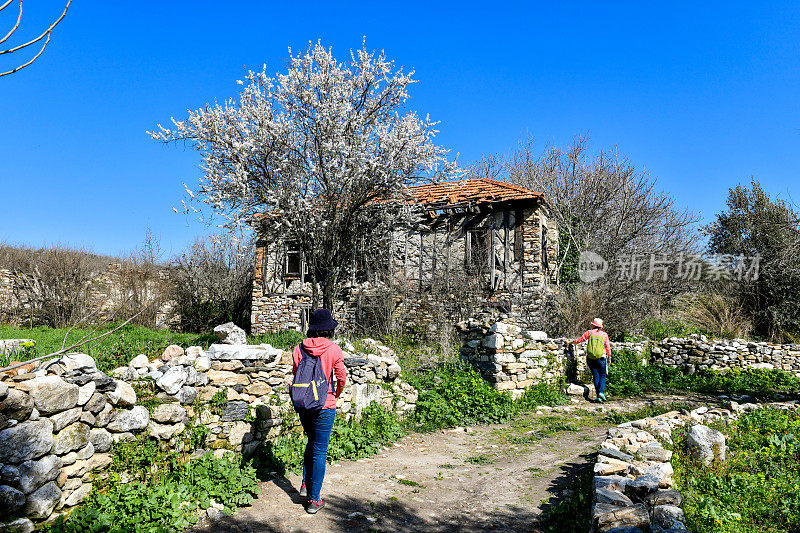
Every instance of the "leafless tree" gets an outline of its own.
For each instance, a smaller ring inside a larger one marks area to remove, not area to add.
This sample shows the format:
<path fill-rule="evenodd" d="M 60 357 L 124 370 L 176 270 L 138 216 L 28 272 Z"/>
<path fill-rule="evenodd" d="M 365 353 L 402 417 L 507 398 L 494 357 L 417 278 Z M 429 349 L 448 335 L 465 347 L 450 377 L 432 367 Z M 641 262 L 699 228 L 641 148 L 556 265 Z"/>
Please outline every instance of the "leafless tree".
<path fill-rule="evenodd" d="M 37 53 L 32 57 L 26 61 L 24 60 L 15 67 L 7 71 L 0 72 L 0 77 L 12 74 L 28 66 L 41 56 L 50 41 L 51 35 L 56 26 L 63 20 L 70 6 L 72 0 L 67 0 L 63 10 L 59 17 L 52 23 L 40 34 L 36 37 L 24 43 L 4 49 L 0 50 L 0 55 L 8 54 L 14 58 L 19 57 L 20 53 L 24 53 L 31 47 L 39 47 Z M 7 8 L 16 3 L 18 7 L 17 11 L 17 15 L 15 23 L 4 37 L 0 38 L 0 44 L 2 44 L 11 38 L 19 29 L 22 20 L 23 12 L 23 0 L 7 0 L 0 5 L 0 15 Z"/>
<path fill-rule="evenodd" d="M 169 318 L 164 315 L 164 309 L 170 297 L 171 289 L 168 272 L 163 262 L 163 253 L 158 238 L 148 229 L 143 243 L 140 248 L 122 259 L 114 274 L 115 288 L 119 293 L 118 301 L 118 313 L 122 316 L 130 316 L 137 314 L 137 323 L 149 327 L 159 327 L 164 326 Z"/>
<path fill-rule="evenodd" d="M 538 152 L 531 137 L 522 141 L 509 162 L 510 181 L 530 189 L 544 192 L 556 218 L 562 235 L 559 254 L 559 269 L 565 282 L 558 307 L 562 309 L 579 308 L 579 303 L 596 302 L 586 309 L 586 316 L 579 320 L 575 317 L 567 318 L 561 326 L 573 330 L 579 322 L 587 323 L 595 315 L 605 315 L 612 326 L 629 332 L 644 317 L 656 312 L 665 299 L 686 289 L 686 283 L 672 273 L 668 276 L 661 272 L 649 279 L 647 271 L 637 278 L 612 271 L 588 287 L 577 287 L 577 260 L 579 252 L 592 251 L 609 261 L 615 258 L 669 254 L 673 257 L 698 252 L 697 216 L 677 206 L 671 196 L 657 187 L 656 179 L 614 149 L 591 152 L 588 137 L 578 137 L 569 148 L 550 147 Z"/>

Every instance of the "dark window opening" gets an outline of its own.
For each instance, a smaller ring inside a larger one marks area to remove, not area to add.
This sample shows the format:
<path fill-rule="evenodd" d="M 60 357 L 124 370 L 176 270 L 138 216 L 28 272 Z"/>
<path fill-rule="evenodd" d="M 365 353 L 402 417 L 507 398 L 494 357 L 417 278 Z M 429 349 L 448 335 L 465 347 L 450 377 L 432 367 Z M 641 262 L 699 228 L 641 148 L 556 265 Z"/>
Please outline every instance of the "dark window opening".
<path fill-rule="evenodd" d="M 286 242 L 284 273 L 284 277 L 288 279 L 296 279 L 302 277 L 303 271 L 303 262 L 302 253 L 293 241 Z"/>
<path fill-rule="evenodd" d="M 547 227 L 542 225 L 541 255 L 541 262 L 543 269 L 544 273 L 547 273 L 549 271 L 548 246 Z"/>

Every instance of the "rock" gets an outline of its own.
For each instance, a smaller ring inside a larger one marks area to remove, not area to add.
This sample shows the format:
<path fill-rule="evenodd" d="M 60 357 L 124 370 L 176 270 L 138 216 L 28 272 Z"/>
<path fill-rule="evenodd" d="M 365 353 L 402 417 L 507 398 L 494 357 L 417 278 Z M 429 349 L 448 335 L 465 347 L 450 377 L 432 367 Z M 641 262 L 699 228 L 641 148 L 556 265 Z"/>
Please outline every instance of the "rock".
<path fill-rule="evenodd" d="M 119 367 L 111 371 L 110 375 L 117 379 L 125 381 L 132 381 L 137 380 L 139 376 L 136 370 L 129 366 L 125 366 L 123 367 Z"/>
<path fill-rule="evenodd" d="M 569 384 L 566 391 L 567 395 L 583 396 L 587 391 L 586 387 L 582 385 L 574 384 Z"/>
<path fill-rule="evenodd" d="M 108 467 L 112 462 L 113 459 L 110 453 L 95 453 L 87 462 L 87 471 L 101 471 Z"/>
<path fill-rule="evenodd" d="M 199 355 L 193 364 L 198 372 L 207 372 L 211 367 L 211 362 L 209 358 L 203 355 Z"/>
<path fill-rule="evenodd" d="M 195 358 L 203 356 L 205 352 L 201 346 L 189 346 L 185 351 L 186 356 Z"/>
<path fill-rule="evenodd" d="M 628 462 L 634 459 L 633 455 L 626 453 L 616 449 L 606 447 L 602 447 L 599 451 L 599 454 L 614 458 L 621 461 Z"/>
<path fill-rule="evenodd" d="M 216 326 L 213 331 L 223 344 L 236 345 L 247 345 L 247 339 L 245 331 L 241 328 L 237 326 L 232 322 L 227 323 Z"/>
<path fill-rule="evenodd" d="M 21 464 L 18 469 L 19 474 L 18 487 L 24 494 L 30 494 L 42 486 L 49 481 L 55 480 L 61 470 L 62 464 L 61 460 L 55 455 L 49 455 L 35 461 L 26 461 Z"/>
<path fill-rule="evenodd" d="M 148 428 L 150 435 L 160 440 L 168 440 L 184 431 L 185 425 L 181 422 L 174 424 L 161 424 L 151 421 L 150 422 Z"/>
<path fill-rule="evenodd" d="M 224 361 L 243 360 L 257 360 L 262 361 L 265 366 L 273 365 L 278 363 L 283 355 L 283 350 L 275 348 L 268 344 L 255 345 L 240 345 L 212 344 L 206 353 L 210 360 L 220 360 Z"/>
<path fill-rule="evenodd" d="M 17 519 L 6 523 L 2 525 L 3 529 L 1 531 L 4 533 L 33 533 L 35 529 L 33 523 L 30 519 L 26 518 L 19 518 Z"/>
<path fill-rule="evenodd" d="M 88 496 L 92 489 L 92 483 L 84 483 L 77 489 L 68 496 L 64 501 L 64 507 L 72 507 L 82 502 Z"/>
<path fill-rule="evenodd" d="M 188 376 L 186 370 L 180 366 L 173 366 L 160 378 L 156 382 L 157 386 L 169 394 L 174 395 L 179 391 L 186 381 Z"/>
<path fill-rule="evenodd" d="M 393 362 L 387 366 L 387 377 L 389 380 L 393 380 L 399 377 L 402 371 L 400 365 L 395 362 Z"/>
<path fill-rule="evenodd" d="M 110 403 L 106 403 L 103 408 L 96 416 L 96 426 L 101 428 L 106 427 L 111 418 L 112 415 L 115 410 Z"/>
<path fill-rule="evenodd" d="M 102 411 L 107 404 L 107 399 L 106 395 L 101 393 L 95 392 L 84 406 L 84 409 L 96 415 Z"/>
<path fill-rule="evenodd" d="M 652 506 L 666 505 L 675 506 L 680 506 L 682 502 L 682 495 L 676 490 L 669 489 L 667 490 L 658 490 L 648 495 L 647 498 L 648 503 Z"/>
<path fill-rule="evenodd" d="M 151 419 L 156 422 L 162 424 L 169 423 L 173 424 L 178 422 L 182 422 L 186 414 L 185 409 L 179 405 L 171 403 L 157 405 L 154 409 L 151 415 Z"/>
<path fill-rule="evenodd" d="M 241 445 L 250 431 L 251 425 L 247 423 L 239 421 L 235 423 L 231 429 L 228 437 L 229 441 L 232 446 L 237 446 Z"/>
<path fill-rule="evenodd" d="M 81 415 L 83 411 L 79 406 L 71 409 L 58 413 L 50 417 L 50 419 L 53 423 L 53 431 L 56 432 L 60 431 L 68 425 L 80 419 Z"/>
<path fill-rule="evenodd" d="M 239 374 L 228 371 L 222 371 L 210 370 L 207 374 L 211 384 L 218 386 L 230 386 L 241 385 L 246 386 L 249 384 L 249 380 L 247 376 L 243 374 Z"/>
<path fill-rule="evenodd" d="M 77 450 L 84 447 L 89 443 L 90 429 L 88 426 L 80 422 L 75 422 L 57 433 L 54 437 L 54 453 L 57 455 L 63 455 L 73 450 Z"/>
<path fill-rule="evenodd" d="M 227 516 L 223 510 L 213 507 L 209 507 L 206 512 L 208 519 L 212 522 L 217 522 L 223 519 Z"/>
<path fill-rule="evenodd" d="M 2 402 L 6 398 L 9 388 L 5 383 L 0 382 L 0 402 Z"/>
<path fill-rule="evenodd" d="M 111 434 L 107 430 L 100 428 L 92 428 L 90 431 L 90 441 L 94 447 L 96 452 L 107 452 L 110 448 L 113 441 Z"/>
<path fill-rule="evenodd" d="M 0 404 L 0 414 L 13 420 L 22 421 L 27 420 L 33 411 L 34 405 L 33 399 L 25 392 L 15 389 L 8 389 L 5 399 Z"/>
<path fill-rule="evenodd" d="M 169 361 L 174 358 L 180 356 L 184 355 L 184 351 L 183 348 L 177 345 L 171 345 L 166 348 L 162 354 L 161 359 L 164 361 Z"/>
<path fill-rule="evenodd" d="M 76 405 L 82 406 L 86 405 L 94 394 L 96 390 L 96 384 L 94 381 L 90 381 L 84 385 L 79 387 L 78 401 Z"/>
<path fill-rule="evenodd" d="M 138 354 L 135 358 L 134 357 L 128 365 L 136 369 L 147 368 L 150 362 L 147 356 L 143 354 Z"/>
<path fill-rule="evenodd" d="M 94 360 L 90 355 L 76 353 L 61 356 L 60 358 L 44 363 L 43 368 L 44 370 L 58 373 L 69 372 L 77 370 L 83 370 L 87 371 L 96 370 L 96 365 Z"/>
<path fill-rule="evenodd" d="M 45 376 L 32 379 L 18 385 L 18 388 L 29 392 L 33 399 L 36 409 L 42 414 L 47 415 L 73 408 L 77 405 L 79 393 L 78 392 L 79 387 L 75 384 L 69 383 L 57 376 Z"/>
<path fill-rule="evenodd" d="M 222 422 L 243 420 L 246 418 L 248 407 L 247 403 L 243 401 L 229 401 L 226 409 L 221 418 Z"/>
<path fill-rule="evenodd" d="M 640 498 L 644 497 L 648 494 L 659 489 L 660 482 L 659 478 L 651 474 L 646 474 L 638 477 L 634 480 L 628 482 L 625 488 L 626 493 L 635 495 Z"/>
<path fill-rule="evenodd" d="M 634 505 L 633 504 L 632 500 L 619 491 L 606 488 L 597 488 L 595 491 L 595 500 L 599 503 L 608 504 L 625 507 Z"/>
<path fill-rule="evenodd" d="M 628 527 L 636 527 L 644 529 L 649 528 L 650 524 L 650 518 L 646 506 L 642 504 L 626 507 L 622 507 L 606 504 L 599 503 L 594 505 L 592 514 L 594 527 L 599 531 L 605 532 L 615 528 Z"/>
<path fill-rule="evenodd" d="M 137 400 L 137 396 L 132 386 L 125 381 L 115 380 L 115 389 L 111 392 L 107 393 L 107 397 L 111 404 L 120 407 L 127 407 L 135 405 Z"/>
<path fill-rule="evenodd" d="M 54 482 L 50 481 L 29 496 L 23 510 L 24 514 L 29 517 L 36 519 L 44 519 L 50 516 L 61 498 L 62 492 Z"/>
<path fill-rule="evenodd" d="M 113 412 L 107 426 L 108 431 L 117 433 L 121 433 L 146 429 L 149 423 L 149 411 L 143 406 L 136 406 L 129 410 L 124 410 L 120 409 Z"/>
<path fill-rule="evenodd" d="M 704 465 L 708 466 L 715 462 L 723 463 L 726 455 L 726 445 L 724 435 L 720 432 L 703 425 L 693 425 L 689 432 L 687 441 L 690 452 L 693 457 Z"/>
<path fill-rule="evenodd" d="M 685 530 L 685 518 L 683 510 L 679 507 L 672 505 L 656 505 L 653 510 L 653 522 L 657 525 L 663 528 L 668 529 Z"/>
<path fill-rule="evenodd" d="M 0 463 L 6 463 L 17 464 L 30 459 L 36 459 L 50 452 L 53 446 L 53 423 L 48 419 L 40 419 L 42 420 L 24 422 L 0 431 Z"/>
<path fill-rule="evenodd" d="M 12 487 L 5 485 L 0 485 L 0 510 L 0 516 L 4 516 L 13 513 L 21 508 L 26 503 L 26 498 L 24 493 Z"/>
<path fill-rule="evenodd" d="M 94 447 L 90 440 L 84 448 L 78 450 L 77 455 L 77 460 L 86 460 L 93 456 L 95 452 Z"/>
<path fill-rule="evenodd" d="M 257 381 L 244 388 L 245 393 L 255 396 L 261 396 L 272 393 L 272 389 L 269 385 L 262 381 Z"/>
<path fill-rule="evenodd" d="M 194 403 L 197 396 L 197 388 L 188 386 L 183 386 L 178 392 L 175 396 L 179 403 L 185 405 Z"/>
<path fill-rule="evenodd" d="M 543 331 L 525 331 L 524 336 L 528 339 L 536 341 L 543 341 L 548 339 L 547 333 Z"/>
<path fill-rule="evenodd" d="M 595 476 L 593 479 L 593 489 L 602 488 L 608 488 L 612 490 L 624 491 L 627 484 L 631 480 L 627 477 L 612 475 L 607 476 Z"/>
<path fill-rule="evenodd" d="M 17 466 L 11 465 L 4 465 L 0 470 L 0 484 L 14 486 L 18 485 L 19 481 L 19 470 Z"/>

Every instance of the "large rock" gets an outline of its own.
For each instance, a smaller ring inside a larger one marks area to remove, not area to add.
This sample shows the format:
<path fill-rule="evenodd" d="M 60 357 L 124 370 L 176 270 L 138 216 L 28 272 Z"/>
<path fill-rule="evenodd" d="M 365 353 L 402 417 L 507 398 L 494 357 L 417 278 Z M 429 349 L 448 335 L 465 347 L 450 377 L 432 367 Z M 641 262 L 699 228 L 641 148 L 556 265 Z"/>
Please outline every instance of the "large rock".
<path fill-rule="evenodd" d="M 245 331 L 241 328 L 237 326 L 232 322 L 227 323 L 216 326 L 213 331 L 216 336 L 220 339 L 221 343 L 231 345 L 247 345 L 247 339 Z"/>
<path fill-rule="evenodd" d="M 181 346 L 175 345 L 171 345 L 166 348 L 162 354 L 161 359 L 164 361 L 169 361 L 174 358 L 184 355 L 184 350 Z"/>
<path fill-rule="evenodd" d="M 127 407 L 135 405 L 137 400 L 137 396 L 132 386 L 125 381 L 115 380 L 115 389 L 107 394 L 108 400 L 114 405 L 118 407 Z"/>
<path fill-rule="evenodd" d="M 156 382 L 157 386 L 169 394 L 174 395 L 179 391 L 186 381 L 188 377 L 186 370 L 180 366 L 173 366 L 162 376 Z"/>
<path fill-rule="evenodd" d="M 35 529 L 33 522 L 27 518 L 18 518 L 18 519 L 8 522 L 3 525 L 3 533 L 33 533 Z"/>
<path fill-rule="evenodd" d="M 181 422 L 174 424 L 161 424 L 151 421 L 150 422 L 148 428 L 150 435 L 155 438 L 161 440 L 168 440 L 184 431 L 185 425 Z"/>
<path fill-rule="evenodd" d="M 206 353 L 209 360 L 260 360 L 266 366 L 278 363 L 283 355 L 283 349 L 275 348 L 268 344 L 254 345 L 240 345 L 212 344 Z"/>
<path fill-rule="evenodd" d="M 123 410 L 121 409 L 114 411 L 107 426 L 108 431 L 119 433 L 141 430 L 147 428 L 150 420 L 148 410 L 143 406 L 136 406 L 129 410 Z"/>
<path fill-rule="evenodd" d="M 61 498 L 62 492 L 55 482 L 51 481 L 46 484 L 30 495 L 28 496 L 26 504 L 23 511 L 26 516 L 36 519 L 45 519 L 51 514 Z"/>
<path fill-rule="evenodd" d="M 36 409 L 42 414 L 47 415 L 73 408 L 77 405 L 79 394 L 79 389 L 78 385 L 66 382 L 58 376 L 44 376 L 28 380 L 18 385 L 21 390 L 27 390 L 33 398 Z"/>
<path fill-rule="evenodd" d="M 56 455 L 48 455 L 36 461 L 25 461 L 19 467 L 19 477 L 18 486 L 23 493 L 29 494 L 35 491 L 49 481 L 53 481 L 57 478 L 62 466 L 61 460 Z"/>
<path fill-rule="evenodd" d="M 95 392 L 84 406 L 84 409 L 96 415 L 102 411 L 107 404 L 108 400 L 106 395 L 101 393 Z"/>
<path fill-rule="evenodd" d="M 78 405 L 83 406 L 87 404 L 94 394 L 97 387 L 95 381 L 90 381 L 84 385 L 79 387 Z"/>
<path fill-rule="evenodd" d="M 25 392 L 15 389 L 8 389 L 6 397 L 0 404 L 0 414 L 8 418 L 19 421 L 27 420 L 33 411 L 34 405 L 33 399 Z"/>
<path fill-rule="evenodd" d="M 90 429 L 85 423 L 77 422 L 68 426 L 56 434 L 54 438 L 54 453 L 58 455 L 62 455 L 74 450 L 80 449 L 84 447 L 89 443 Z"/>
<path fill-rule="evenodd" d="M 185 409 L 179 405 L 174 403 L 167 403 L 163 404 L 160 404 L 154 408 L 150 418 L 156 422 L 161 424 L 182 422 L 186 413 Z"/>
<path fill-rule="evenodd" d="M 41 420 L 24 422 L 0 431 L 0 463 L 6 463 L 17 464 L 30 459 L 36 459 L 50 452 L 53 447 L 53 423 L 48 419 L 39 419 Z"/>
<path fill-rule="evenodd" d="M 147 356 L 143 354 L 138 354 L 135 358 L 134 357 L 128 365 L 136 369 L 143 368 L 147 368 L 150 362 Z"/>
<path fill-rule="evenodd" d="M 92 483 L 84 483 L 78 488 L 69 495 L 64 501 L 64 507 L 71 507 L 81 503 L 92 490 Z"/>
<path fill-rule="evenodd" d="M 374 402 L 379 401 L 383 392 L 382 386 L 375 384 L 353 384 L 351 391 L 351 402 L 355 414 L 358 415 L 369 405 Z"/>
<path fill-rule="evenodd" d="M 684 522 L 685 522 L 685 518 L 683 510 L 679 507 L 672 505 L 659 505 L 654 507 L 653 512 L 653 522 L 657 525 L 665 529 L 674 529 L 679 530 L 686 529 Z"/>
<path fill-rule="evenodd" d="M 217 386 L 227 386 L 232 387 L 238 385 L 248 386 L 250 380 L 246 375 L 228 371 L 222 371 L 210 370 L 207 374 L 211 384 Z"/>
<path fill-rule="evenodd" d="M 598 503 L 593 506 L 593 523 L 597 531 L 606 532 L 615 528 L 636 527 L 643 529 L 649 528 L 650 524 L 650 517 L 645 504 L 638 504 L 633 506 L 623 507 L 607 504 Z"/>
<path fill-rule="evenodd" d="M 3 517 L 15 512 L 25 504 L 26 498 L 24 493 L 12 487 L 5 485 L 0 485 L 0 517 Z M 0 531 L 4 531 L 1 528 Z"/>
<path fill-rule="evenodd" d="M 0 402 L 2 402 L 6 398 L 9 388 L 5 383 L 0 382 Z"/>
<path fill-rule="evenodd" d="M 54 432 L 58 432 L 74 422 L 79 420 L 83 411 L 80 407 L 76 407 L 53 415 L 50 418 L 54 425 L 53 430 Z"/>
<path fill-rule="evenodd" d="M 92 428 L 90 431 L 90 441 L 93 445 L 96 452 L 107 452 L 110 448 L 113 442 L 112 436 L 107 430 L 100 428 Z"/>
<path fill-rule="evenodd" d="M 96 364 L 93 358 L 89 355 L 77 353 L 71 353 L 44 364 L 42 369 L 53 371 L 57 373 L 64 372 L 68 372 L 76 370 L 96 370 Z"/>
<path fill-rule="evenodd" d="M 726 455 L 726 449 L 725 436 L 720 432 L 703 425 L 693 425 L 689 432 L 687 441 L 690 452 L 694 458 L 706 466 L 710 465 L 714 462 L 724 463 Z"/>

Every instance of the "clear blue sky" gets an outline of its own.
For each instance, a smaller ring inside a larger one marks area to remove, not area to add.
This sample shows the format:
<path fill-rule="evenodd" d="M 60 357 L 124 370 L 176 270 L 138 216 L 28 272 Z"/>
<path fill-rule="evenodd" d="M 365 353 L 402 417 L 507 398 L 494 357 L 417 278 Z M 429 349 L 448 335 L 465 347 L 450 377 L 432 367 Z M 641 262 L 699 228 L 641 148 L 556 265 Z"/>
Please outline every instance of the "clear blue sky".
<path fill-rule="evenodd" d="M 797 199 L 800 164 L 800 2 L 630 2 L 362 2 L 127 2 L 76 0 L 43 56 L 29 68 L 0 81 L 0 241 L 33 245 L 57 243 L 88 247 L 99 253 L 120 254 L 138 246 L 149 226 L 169 253 L 177 253 L 208 228 L 170 209 L 184 197 L 182 182 L 195 183 L 199 175 L 197 154 L 180 146 L 167 147 L 149 139 L 145 131 L 211 101 L 235 96 L 245 68 L 283 70 L 288 47 L 298 50 L 319 37 L 342 58 L 366 36 L 369 48 L 384 49 L 400 66 L 413 67 L 420 82 L 413 89 L 410 107 L 441 121 L 439 142 L 458 153 L 463 164 L 490 152 L 508 153 L 529 132 L 541 144 L 568 144 L 575 134 L 588 133 L 595 149 L 614 146 L 657 177 L 662 187 L 708 222 L 724 205 L 728 188 L 756 176 L 769 191 L 786 199 Z M 58 1 L 25 2 L 28 33 L 57 12 Z M 0 20 L 0 33 L 5 33 L 12 17 L 8 8 Z M 11 60 L 0 55 L 0 70 Z"/>

